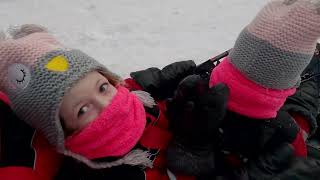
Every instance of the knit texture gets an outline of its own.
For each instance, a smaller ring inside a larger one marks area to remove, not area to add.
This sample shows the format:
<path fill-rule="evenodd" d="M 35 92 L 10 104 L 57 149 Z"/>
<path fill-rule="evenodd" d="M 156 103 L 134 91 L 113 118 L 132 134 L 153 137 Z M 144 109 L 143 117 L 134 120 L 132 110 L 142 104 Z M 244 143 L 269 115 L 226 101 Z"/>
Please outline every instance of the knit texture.
<path fill-rule="evenodd" d="M 274 0 L 269 3 L 259 12 L 255 18 L 240 34 L 229 56 L 231 63 L 249 79 L 266 88 L 279 89 L 287 89 L 298 86 L 300 82 L 300 74 L 310 61 L 315 49 L 317 41 L 320 36 L 320 1 L 313 0 Z"/>
<path fill-rule="evenodd" d="M 230 89 L 230 93 L 228 109 L 235 112 L 252 118 L 261 119 L 276 117 L 276 113 L 283 104 L 287 97 L 293 94 L 300 83 L 300 75 L 310 62 L 315 50 L 317 42 L 320 36 L 320 0 L 273 0 L 268 3 L 257 15 L 250 24 L 245 27 L 239 35 L 232 50 L 224 62 L 218 65 L 212 72 L 210 82 L 210 86 L 220 83 L 226 83 Z"/>
<path fill-rule="evenodd" d="M 31 72 L 30 73 L 29 83 L 21 90 L 18 85 L 17 88 L 9 88 L 8 94 L 13 108 L 19 117 L 44 134 L 50 143 L 61 153 L 64 149 L 64 133 L 60 122 L 59 111 L 61 102 L 64 95 L 68 90 L 74 84 L 86 74 L 94 70 L 107 71 L 104 67 L 92 58 L 78 50 L 72 50 L 68 51 L 60 50 L 52 51 L 37 59 L 32 66 L 24 66 L 30 70 L 24 69 L 24 72 Z M 59 56 L 64 56 L 68 61 L 68 70 L 64 72 L 56 72 L 48 70 L 46 66 L 50 60 Z"/>
<path fill-rule="evenodd" d="M 117 93 L 108 106 L 101 112 L 99 116 L 83 129 L 79 132 L 67 138 L 65 144 L 66 148 L 73 152 L 81 155 L 89 159 L 93 159 L 105 157 L 118 157 L 126 154 L 133 149 L 133 148 L 138 142 L 141 137 L 146 125 L 146 114 L 143 106 L 141 102 L 134 94 L 129 92 L 126 88 L 120 86 L 117 90 Z"/>
<path fill-rule="evenodd" d="M 9 98 L 12 107 L 16 114 L 34 128 L 41 131 L 51 144 L 60 152 L 64 152 L 64 133 L 60 122 L 59 113 L 60 105 L 62 98 L 69 88 L 88 73 L 92 71 L 98 71 L 105 75 L 118 77 L 109 71 L 102 65 L 95 60 L 79 50 L 69 50 L 59 43 L 53 36 L 48 33 L 46 29 L 40 26 L 27 24 L 11 30 L 11 38 L 7 38 L 0 41 L 0 59 L 2 63 L 0 63 L 0 90 L 4 92 Z"/>
<path fill-rule="evenodd" d="M 108 155 L 124 155 L 123 157 L 111 162 L 98 162 L 92 161 L 88 158 L 96 158 L 92 155 L 87 157 L 65 148 L 65 135 L 60 121 L 59 112 L 62 99 L 65 94 L 81 79 L 89 73 L 93 71 L 97 71 L 107 77 L 117 85 L 121 83 L 121 78 L 111 72 L 104 66 L 89 56 L 79 50 L 74 50 L 65 48 L 41 27 L 36 25 L 24 25 L 19 28 L 12 30 L 10 38 L 1 39 L 0 44 L 0 62 L 0 91 L 4 91 L 8 96 L 13 109 L 19 117 L 44 135 L 51 145 L 55 147 L 58 152 L 81 161 L 91 168 L 108 168 L 125 164 L 133 166 L 152 167 L 152 163 L 149 152 L 139 149 L 130 150 L 137 143 L 144 129 L 146 119 L 143 105 L 150 106 L 154 105 L 154 101 L 150 94 L 142 92 L 137 92 L 138 97 L 134 95 L 130 96 L 136 98 L 128 98 L 120 102 L 127 103 L 132 103 L 141 108 L 135 108 L 128 107 L 126 110 L 130 111 L 128 117 L 132 116 L 131 112 L 135 111 L 139 121 L 129 123 L 122 120 L 122 127 L 117 120 L 121 117 L 113 119 L 115 126 L 111 127 L 111 134 L 114 132 L 120 132 L 126 134 L 121 145 L 109 150 L 115 152 Z M 114 140 L 109 147 L 117 145 L 119 134 L 114 133 L 112 137 L 107 137 Z M 116 116 L 126 116 L 120 111 L 111 112 Z M 97 148 L 95 152 L 99 152 L 99 158 L 104 149 Z M 108 117 L 110 113 L 109 110 L 107 115 L 102 113 L 101 117 Z M 104 128 L 99 126 L 99 120 L 94 128 Z M 134 117 L 129 120 L 137 120 Z M 123 105 L 118 104 L 119 107 Z"/>
<path fill-rule="evenodd" d="M 220 83 L 224 83 L 229 87 L 230 93 L 227 108 L 232 111 L 251 118 L 258 119 L 272 118 L 276 117 L 278 111 L 283 105 L 287 97 L 295 93 L 295 88 L 290 89 L 286 90 L 274 90 L 265 88 L 248 79 L 237 69 L 231 64 L 229 58 L 227 57 L 212 71 L 210 79 L 209 86 L 212 87 Z"/>
<path fill-rule="evenodd" d="M 0 90 L 6 90 L 5 86 L 9 83 L 7 74 L 9 66 L 15 63 L 22 63 L 27 66 L 33 66 L 36 60 L 48 52 L 57 49 L 64 47 L 58 42 L 50 35 L 46 32 L 37 32 L 21 38 L 16 40 L 10 39 L 4 41 L 0 41 L 0 61 L 1 59 L 0 68 Z"/>

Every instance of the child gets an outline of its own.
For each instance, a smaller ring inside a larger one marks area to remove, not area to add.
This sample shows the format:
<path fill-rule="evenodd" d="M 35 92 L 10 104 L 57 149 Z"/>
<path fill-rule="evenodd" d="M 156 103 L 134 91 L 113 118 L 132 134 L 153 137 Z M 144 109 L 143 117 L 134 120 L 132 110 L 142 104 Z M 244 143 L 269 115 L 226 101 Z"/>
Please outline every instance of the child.
<path fill-rule="evenodd" d="M 224 157 L 232 166 L 241 164 L 255 158 L 265 151 L 270 151 L 284 143 L 292 143 L 295 155 L 305 157 L 308 153 L 304 142 L 306 138 L 314 134 L 317 127 L 315 116 L 308 113 L 291 113 L 298 111 L 293 108 L 279 111 L 288 97 L 294 94 L 300 83 L 300 75 L 310 61 L 315 49 L 317 41 L 320 37 L 320 1 L 298 0 L 276 0 L 270 2 L 262 9 L 251 23 L 241 32 L 229 54 L 212 72 L 209 83 L 211 87 L 221 83 L 226 84 L 230 90 L 230 94 L 227 107 L 228 111 L 220 127 L 221 137 L 219 143 L 219 157 Z M 196 151 L 191 153 L 185 150 L 193 146 L 185 143 L 177 142 L 174 144 L 185 144 L 178 151 L 179 145 L 169 149 L 169 167 L 174 170 L 191 173 L 207 171 L 205 167 L 200 170 L 194 167 L 204 165 L 203 161 L 193 162 L 194 166 L 190 167 L 190 161 L 181 159 L 200 153 Z M 300 116 L 304 117 L 302 122 Z M 189 137 L 183 140 L 188 141 Z"/>
<path fill-rule="evenodd" d="M 130 91 L 125 87 L 130 87 L 131 90 L 147 90 L 158 100 L 170 97 L 179 82 L 188 75 L 194 73 L 196 67 L 193 61 L 178 62 L 167 66 L 161 70 L 154 68 L 130 74 L 134 78 L 124 81 L 105 67 L 84 53 L 78 50 L 67 49 L 52 37 L 44 28 L 34 25 L 24 25 L 12 33 L 12 39 L 8 38 L 0 42 L 0 58 L 2 62 L 0 66 L 0 87 L 8 96 L 13 109 L 19 117 L 40 132 L 58 152 L 66 156 L 64 165 L 57 179 L 95 179 L 101 177 L 106 177 L 112 179 L 166 179 L 174 175 L 166 169 L 165 152 L 172 135 L 168 130 L 168 122 L 164 114 L 165 106 L 160 101 L 157 105 L 153 98 L 147 93 L 143 91 Z M 215 101 L 215 88 L 212 89 L 211 101 Z M 194 177 L 184 177 L 189 179 Z"/>

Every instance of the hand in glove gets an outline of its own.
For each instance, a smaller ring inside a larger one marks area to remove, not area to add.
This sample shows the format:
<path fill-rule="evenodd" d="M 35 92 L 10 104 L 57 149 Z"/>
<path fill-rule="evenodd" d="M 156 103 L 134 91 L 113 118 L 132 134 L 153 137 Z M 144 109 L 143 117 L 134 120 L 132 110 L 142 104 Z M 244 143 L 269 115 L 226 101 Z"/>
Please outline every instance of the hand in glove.
<path fill-rule="evenodd" d="M 209 89 L 207 80 L 198 75 L 191 75 L 186 78 L 180 83 L 173 99 L 167 102 L 167 113 L 174 136 L 173 142 L 168 149 L 168 165 L 170 170 L 192 175 L 200 175 L 210 173 L 214 170 L 214 162 L 213 145 L 218 133 L 218 128 L 224 118 L 229 93 L 229 89 L 223 84 L 219 84 L 216 86 Z"/>
<path fill-rule="evenodd" d="M 305 148 L 305 143 L 302 137 L 301 132 L 299 127 L 295 121 L 290 114 L 284 111 L 279 111 L 276 118 L 268 119 L 260 120 L 262 119 L 253 119 L 228 111 L 226 118 L 223 122 L 222 127 L 223 133 L 221 136 L 221 147 L 223 151 L 234 153 L 237 153 L 237 156 L 242 157 L 246 157 L 243 159 L 250 159 L 258 156 L 267 149 L 272 149 L 284 143 L 288 143 L 292 145 L 294 149 L 295 155 L 300 155 L 301 149 Z"/>
<path fill-rule="evenodd" d="M 251 160 L 244 166 L 240 168 L 228 173 L 225 177 L 220 179 L 228 180 L 227 179 L 234 180 L 232 179 L 245 180 L 267 180 L 271 179 L 288 168 L 289 168 L 294 158 L 294 150 L 291 144 L 287 143 L 284 143 L 275 148 L 262 153 L 258 157 Z"/>

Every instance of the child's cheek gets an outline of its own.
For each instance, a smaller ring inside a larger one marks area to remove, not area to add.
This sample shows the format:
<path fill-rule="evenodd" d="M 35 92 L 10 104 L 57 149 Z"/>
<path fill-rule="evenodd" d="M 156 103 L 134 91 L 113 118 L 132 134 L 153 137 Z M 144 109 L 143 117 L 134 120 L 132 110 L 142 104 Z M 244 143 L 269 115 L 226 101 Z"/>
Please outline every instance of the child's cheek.
<path fill-rule="evenodd" d="M 88 110 L 83 117 L 79 119 L 79 129 L 82 129 L 86 127 L 89 123 L 94 121 L 98 116 L 99 115 L 99 111 L 95 108 L 93 107 L 95 106 L 90 106 Z"/>

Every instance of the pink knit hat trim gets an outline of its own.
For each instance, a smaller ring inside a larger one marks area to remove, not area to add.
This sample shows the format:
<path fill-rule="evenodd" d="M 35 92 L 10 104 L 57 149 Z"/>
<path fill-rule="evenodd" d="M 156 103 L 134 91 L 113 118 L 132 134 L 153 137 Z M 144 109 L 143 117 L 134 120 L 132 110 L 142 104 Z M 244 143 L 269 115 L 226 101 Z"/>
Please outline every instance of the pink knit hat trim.
<path fill-rule="evenodd" d="M 232 111 L 251 118 L 260 119 L 272 118 L 276 117 L 277 112 L 284 103 L 287 97 L 295 93 L 296 88 L 289 89 L 285 90 L 278 90 L 265 88 L 259 85 L 248 79 L 238 70 L 231 64 L 228 57 L 227 57 L 212 71 L 209 84 L 210 88 L 211 87 L 219 83 L 224 83 L 229 87 L 230 91 L 230 95 L 228 105 L 228 109 Z"/>

